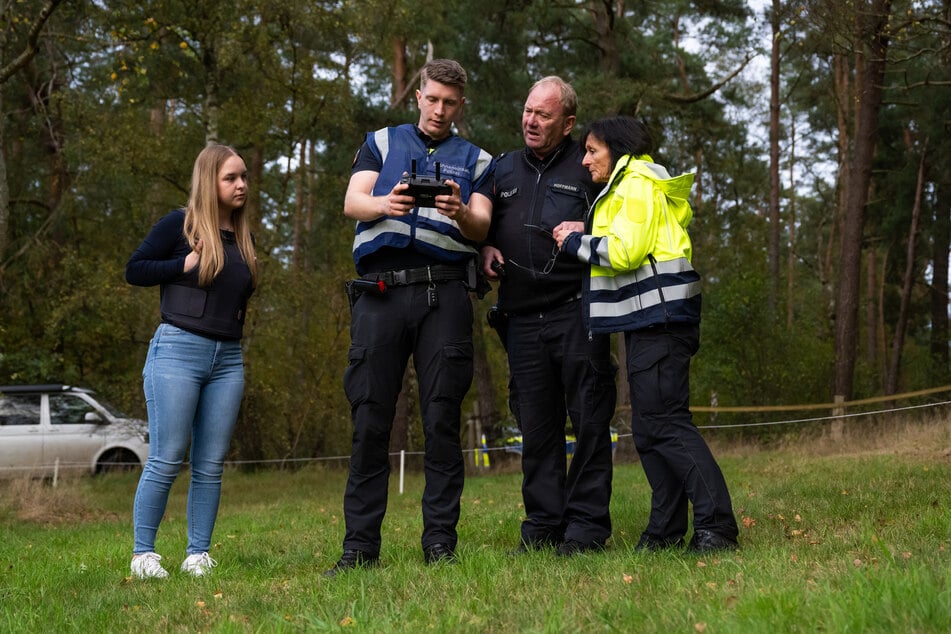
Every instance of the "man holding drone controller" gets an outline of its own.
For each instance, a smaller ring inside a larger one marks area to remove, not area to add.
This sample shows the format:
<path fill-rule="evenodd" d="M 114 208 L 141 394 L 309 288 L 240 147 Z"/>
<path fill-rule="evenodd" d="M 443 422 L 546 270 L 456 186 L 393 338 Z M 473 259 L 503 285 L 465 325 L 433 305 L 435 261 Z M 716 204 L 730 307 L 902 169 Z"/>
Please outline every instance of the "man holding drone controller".
<path fill-rule="evenodd" d="M 494 164 L 490 154 L 453 133 L 451 127 L 463 110 L 466 72 L 456 61 L 440 59 L 425 64 L 416 96 L 420 114 L 418 124 L 405 124 L 369 132 L 354 161 L 344 204 L 344 215 L 357 221 L 352 253 L 359 278 L 347 283 L 351 309 L 351 343 L 343 387 L 351 405 L 353 433 L 349 475 L 344 497 L 345 532 L 342 557 L 324 575 L 331 576 L 356 568 L 378 565 L 381 545 L 381 528 L 387 505 L 390 434 L 406 365 L 411 354 L 417 374 L 421 415 L 425 439 L 422 549 L 426 564 L 454 561 L 464 472 L 460 433 L 461 405 L 473 376 L 472 310 L 467 291 L 475 289 L 477 244 L 486 237 L 491 217 L 491 176 Z"/>

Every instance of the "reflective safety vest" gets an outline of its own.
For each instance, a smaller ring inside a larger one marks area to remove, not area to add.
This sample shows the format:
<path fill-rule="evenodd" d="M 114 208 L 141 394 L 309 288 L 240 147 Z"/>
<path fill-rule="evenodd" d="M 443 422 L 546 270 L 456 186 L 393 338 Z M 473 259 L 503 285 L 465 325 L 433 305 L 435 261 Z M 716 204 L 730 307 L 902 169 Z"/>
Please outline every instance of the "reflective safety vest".
<path fill-rule="evenodd" d="M 671 177 L 665 168 L 656 164 L 646 155 L 635 157 L 624 155 L 617 163 L 608 184 L 595 201 L 588 219 L 588 234 L 573 233 L 564 242 L 563 251 L 591 265 L 590 277 L 584 290 L 586 316 L 590 332 L 597 333 L 628 331 L 666 322 L 699 323 L 701 307 L 701 279 L 690 263 L 692 247 L 686 228 L 693 216 L 688 200 L 694 174 Z"/>
<path fill-rule="evenodd" d="M 460 185 L 462 201 L 468 203 L 470 196 L 490 173 L 492 155 L 454 134 L 432 147 L 428 147 L 419 136 L 413 124 L 398 125 L 367 133 L 366 144 L 380 161 L 382 167 L 371 194 L 375 196 L 388 194 L 405 173 L 412 173 L 412 160 L 416 160 L 416 175 L 434 178 L 438 161 L 440 179 L 451 179 Z M 383 247 L 411 248 L 440 262 L 451 264 L 464 262 L 478 253 L 476 243 L 463 237 L 457 223 L 431 207 L 415 207 L 410 214 L 398 217 L 385 216 L 369 222 L 358 221 L 352 250 L 357 272 L 363 274 L 367 272 L 361 266 L 361 259 Z"/>

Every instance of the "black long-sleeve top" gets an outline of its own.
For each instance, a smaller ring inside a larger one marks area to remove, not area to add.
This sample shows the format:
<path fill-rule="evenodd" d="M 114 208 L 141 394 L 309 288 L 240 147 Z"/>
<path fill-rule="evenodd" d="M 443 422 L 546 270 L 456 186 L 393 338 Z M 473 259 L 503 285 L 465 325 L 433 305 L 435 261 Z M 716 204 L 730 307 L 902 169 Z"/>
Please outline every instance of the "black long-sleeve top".
<path fill-rule="evenodd" d="M 225 266 L 208 287 L 200 287 L 198 281 L 198 266 L 183 274 L 185 258 L 192 251 L 184 235 L 185 211 L 178 208 L 160 219 L 133 254 L 126 265 L 126 279 L 131 285 L 150 286 L 160 285 L 162 321 L 196 334 L 218 340 L 236 340 L 241 339 L 247 303 L 253 291 L 251 271 L 241 256 L 233 232 L 221 230 L 221 234 L 225 257 Z"/>

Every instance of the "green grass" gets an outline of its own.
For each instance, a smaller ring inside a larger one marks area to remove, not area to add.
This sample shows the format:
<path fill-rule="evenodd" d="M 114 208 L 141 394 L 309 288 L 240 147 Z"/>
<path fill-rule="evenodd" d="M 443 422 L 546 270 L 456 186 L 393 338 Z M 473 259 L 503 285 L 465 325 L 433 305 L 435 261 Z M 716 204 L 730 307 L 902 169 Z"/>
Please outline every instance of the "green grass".
<path fill-rule="evenodd" d="M 54 489 L 47 484 L 20 480 L 0 484 L 0 632 L 307 632 L 316 631 L 375 632 L 420 631 L 445 632 L 947 632 L 951 626 L 951 446 L 947 421 L 914 436 L 899 432 L 872 447 L 829 447 L 822 443 L 781 450 L 716 447 L 735 500 L 742 551 L 700 558 L 682 553 L 638 554 L 632 549 L 646 520 L 649 490 L 638 463 L 616 465 L 612 508 L 615 530 L 608 552 L 561 559 L 546 551 L 511 559 L 504 553 L 515 545 L 521 513 L 518 473 L 471 477 L 467 481 L 460 524 L 460 561 L 457 565 L 424 567 L 419 544 L 421 475 L 408 474 L 405 495 L 398 495 L 395 473 L 384 531 L 383 567 L 326 580 L 320 575 L 339 555 L 343 528 L 341 502 L 345 472 L 319 466 L 292 473 L 227 473 L 212 555 L 220 563 L 210 578 L 194 579 L 177 573 L 185 548 L 185 479 L 177 481 L 156 545 L 172 575 L 167 581 L 130 580 L 131 508 L 137 473 L 67 480 Z"/>

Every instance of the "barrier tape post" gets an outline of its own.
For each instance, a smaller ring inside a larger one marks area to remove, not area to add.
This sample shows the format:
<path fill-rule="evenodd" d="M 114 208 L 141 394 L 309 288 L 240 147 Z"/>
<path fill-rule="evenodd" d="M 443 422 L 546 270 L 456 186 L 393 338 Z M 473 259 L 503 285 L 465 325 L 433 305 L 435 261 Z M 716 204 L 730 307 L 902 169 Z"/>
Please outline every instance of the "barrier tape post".
<path fill-rule="evenodd" d="M 404 491 L 404 485 L 405 463 L 405 450 L 400 450 L 400 462 L 399 485 L 399 492 L 401 496 Z"/>

